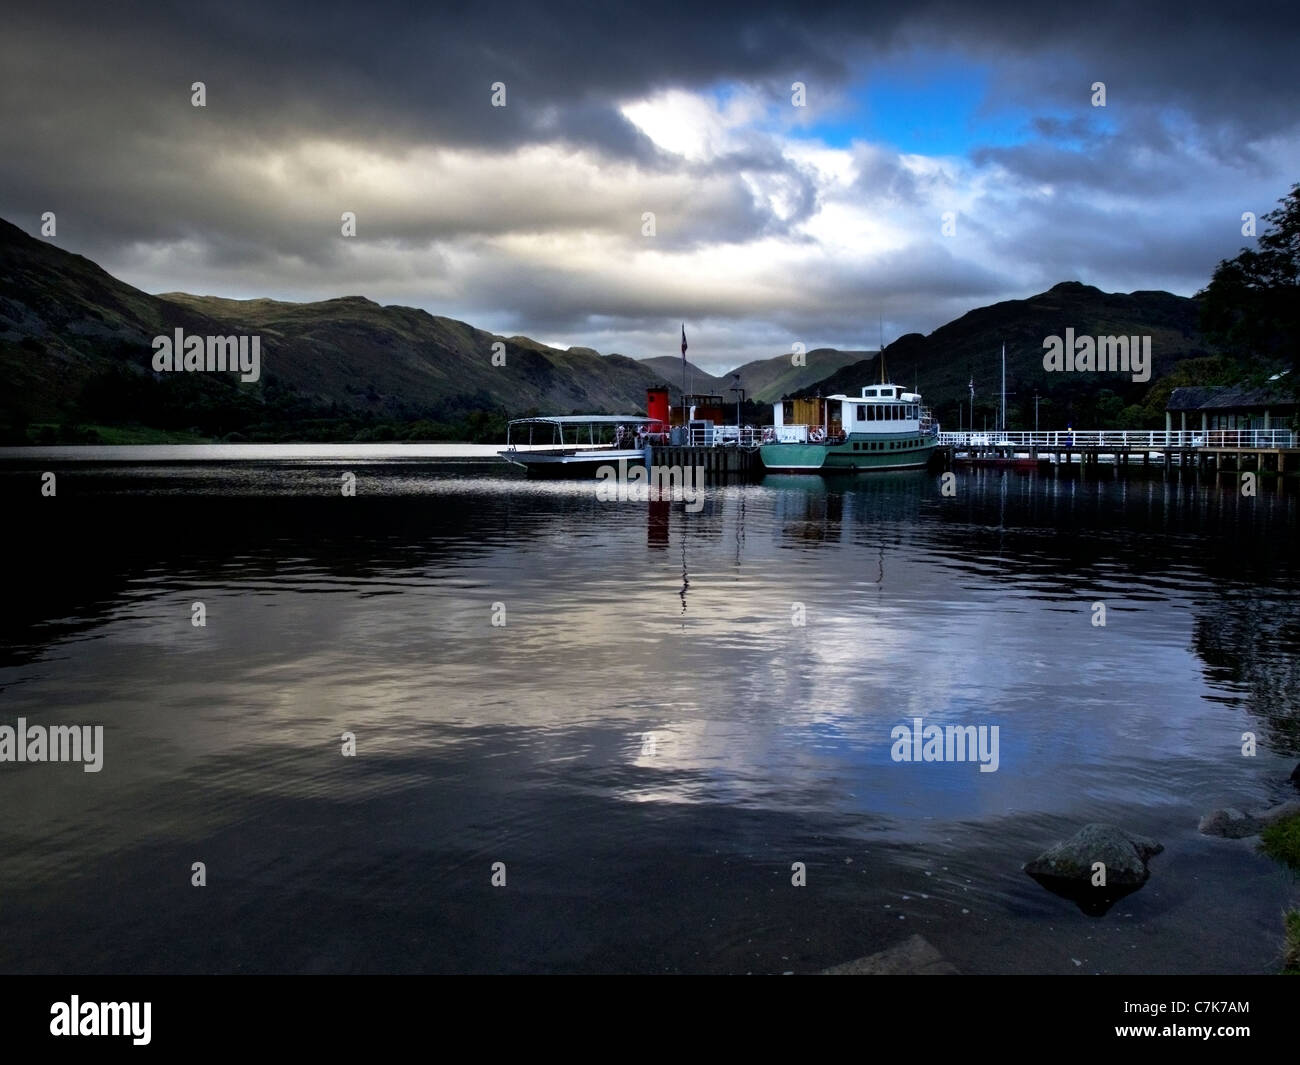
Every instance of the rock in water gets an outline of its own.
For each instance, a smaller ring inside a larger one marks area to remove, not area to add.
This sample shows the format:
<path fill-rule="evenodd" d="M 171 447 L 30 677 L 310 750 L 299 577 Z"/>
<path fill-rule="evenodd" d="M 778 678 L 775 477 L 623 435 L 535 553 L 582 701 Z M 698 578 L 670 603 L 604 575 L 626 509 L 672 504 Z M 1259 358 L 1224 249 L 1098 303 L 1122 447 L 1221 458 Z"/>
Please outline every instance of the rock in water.
<path fill-rule="evenodd" d="M 1141 887 L 1149 877 L 1147 860 L 1164 849 L 1156 840 L 1128 832 L 1116 826 L 1090 822 L 1069 839 L 1055 845 L 1025 866 L 1023 870 L 1052 892 L 1075 901 L 1082 911 L 1092 916 L 1101 916 L 1119 899 Z M 1094 865 L 1099 862 L 1105 865 L 1105 884 L 1094 884 Z"/>
<path fill-rule="evenodd" d="M 947 962 L 931 944 L 918 934 L 914 934 L 905 941 L 881 952 L 823 970 L 823 974 L 846 975 L 950 975 L 960 972 L 951 963 Z"/>
<path fill-rule="evenodd" d="M 1243 812 L 1234 808 L 1216 810 L 1202 818 L 1198 827 L 1202 834 L 1233 839 L 1238 839 L 1256 835 L 1269 825 L 1283 818 L 1300 814 L 1300 801 L 1291 801 L 1254 813 Z"/>
<path fill-rule="evenodd" d="M 1258 834 L 1262 827 L 1256 818 L 1235 808 L 1227 808 L 1214 811 L 1201 819 L 1197 828 L 1201 834 L 1233 839 L 1238 839 Z"/>
<path fill-rule="evenodd" d="M 1093 865 L 1097 862 L 1105 863 L 1107 884 L 1138 885 L 1145 883 L 1149 875 L 1147 860 L 1164 849 L 1156 840 L 1130 833 L 1113 825 L 1092 823 L 1085 826 L 1069 839 L 1055 845 L 1025 866 L 1025 872 L 1032 876 L 1084 882 L 1090 886 L 1093 876 Z"/>

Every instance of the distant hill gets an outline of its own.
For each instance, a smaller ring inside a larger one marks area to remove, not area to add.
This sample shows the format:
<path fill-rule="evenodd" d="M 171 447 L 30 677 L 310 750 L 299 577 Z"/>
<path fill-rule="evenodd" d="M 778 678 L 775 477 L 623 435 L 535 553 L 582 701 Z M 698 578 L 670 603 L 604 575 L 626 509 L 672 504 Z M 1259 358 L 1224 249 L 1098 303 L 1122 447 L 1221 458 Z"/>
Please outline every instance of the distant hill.
<path fill-rule="evenodd" d="M 1008 428 L 1034 428 L 1034 391 L 1040 393 L 1039 425 L 1045 429 L 1073 425 L 1102 427 L 1123 422 L 1146 423 L 1158 417 L 1172 382 L 1185 383 L 1185 372 L 1175 376 L 1176 367 L 1190 359 L 1208 359 L 1209 353 L 1198 326 L 1199 302 L 1162 291 L 1107 293 L 1077 282 L 1065 282 L 1028 299 L 1007 301 L 972 311 L 926 335 L 907 334 L 885 348 L 885 374 L 900 385 L 916 386 L 947 428 L 956 428 L 963 418 L 968 425 L 969 381 L 975 379 L 975 426 L 994 425 L 1001 386 L 1001 348 L 1006 345 Z M 1130 374 L 1048 372 L 1043 368 L 1044 339 L 1073 327 L 1076 336 L 1152 336 L 1151 381 L 1134 383 Z M 875 355 L 798 391 L 802 394 L 859 394 L 862 386 L 880 380 L 879 355 Z"/>
<path fill-rule="evenodd" d="M 760 403 L 769 404 L 790 393 L 821 381 L 842 368 L 856 364 L 876 354 L 868 351 L 844 351 L 826 348 L 819 348 L 805 353 L 803 366 L 794 366 L 790 353 L 748 363 L 739 368 L 741 383 L 749 397 Z"/>
<path fill-rule="evenodd" d="M 663 382 L 669 384 L 675 396 L 681 388 L 683 369 L 681 358 L 672 356 L 654 356 L 637 360 L 641 365 L 652 369 L 660 376 Z M 698 393 L 719 392 L 732 384 L 729 378 L 713 376 L 687 359 L 687 388 Z"/>
<path fill-rule="evenodd" d="M 863 351 L 843 351 L 821 347 L 805 354 L 803 366 L 795 366 L 789 353 L 749 362 L 722 376 L 715 376 L 688 362 L 688 387 L 698 392 L 712 391 L 729 400 L 735 395 L 729 391 L 735 383 L 732 373 L 740 373 L 740 386 L 745 390 L 746 398 L 761 404 L 769 404 L 786 394 L 814 384 L 843 367 L 854 364 L 874 353 Z M 655 368 L 676 391 L 680 388 L 682 377 L 682 359 L 669 356 L 656 356 L 639 360 L 643 365 Z"/>
<path fill-rule="evenodd" d="M 265 300 L 239 301 L 171 292 L 160 298 L 261 336 L 268 366 L 299 390 L 325 402 L 413 411 L 436 411 L 473 404 L 501 407 L 514 413 L 534 408 L 548 412 L 643 411 L 647 384 L 658 383 L 658 375 L 636 360 L 619 355 L 603 356 L 582 347 L 560 351 L 522 336 L 503 338 L 454 319 L 436 316 L 415 308 L 381 305 L 359 296 L 302 304 Z M 493 344 L 504 343 L 505 366 L 492 364 Z"/>
<path fill-rule="evenodd" d="M 581 348 L 555 349 L 522 336 L 500 337 L 453 319 L 353 296 L 305 304 L 172 293 L 151 296 L 115 279 L 93 263 L 0 220 L 0 368 L 7 385 L 0 393 L 0 440 L 77 439 L 78 426 L 122 426 L 229 439 L 500 439 L 505 418 L 532 413 L 644 411 L 646 386 L 680 387 L 681 362 L 671 355 L 638 360 Z M 1108 294 L 1072 281 L 1033 297 L 977 309 L 927 335 L 905 335 L 884 351 L 889 376 L 906 386 L 916 384 L 947 426 L 956 426 L 970 376 L 976 378 L 976 422 L 995 416 L 1000 344 L 1006 343 L 1011 426 L 1032 426 L 1034 388 L 1044 397 L 1042 424 L 1098 425 L 1156 419 L 1171 386 L 1231 382 L 1235 369 L 1229 360 L 1188 361 L 1205 354 L 1196 301 L 1161 292 Z M 739 367 L 747 399 L 758 405 L 745 416 L 763 418 L 761 407 L 791 393 L 854 392 L 879 377 L 879 355 L 817 348 L 796 368 L 787 352 Z M 1152 335 L 1155 370 L 1151 384 L 1133 383 L 1127 375 L 1047 373 L 1042 369 L 1042 340 L 1071 326 L 1080 335 Z M 262 376 L 257 382 L 241 383 L 230 373 L 154 373 L 151 339 L 179 328 L 191 335 L 258 334 L 262 339 Z M 715 377 L 693 366 L 690 385 L 731 398 L 731 376 Z M 504 345 L 505 366 L 491 364 L 495 344 Z"/>
<path fill-rule="evenodd" d="M 385 422 L 419 422 L 446 429 L 474 412 L 517 415 L 529 412 L 643 411 L 646 386 L 662 382 L 658 370 L 621 355 L 601 356 L 586 349 L 557 350 L 523 337 L 500 337 L 455 320 L 404 307 L 384 307 L 358 296 L 301 305 L 264 299 L 242 301 L 180 293 L 152 296 L 113 278 L 94 263 L 0 221 L 0 369 L 8 383 L 0 400 L 0 430 L 13 442 L 33 423 L 129 421 L 172 430 L 194 429 L 208 435 L 251 432 L 259 438 L 335 433 L 326 423 L 344 421 L 358 427 Z M 233 374 L 156 374 L 151 370 L 152 338 L 178 329 L 201 335 L 260 334 L 263 372 L 260 381 L 240 384 Z M 505 366 L 492 365 L 493 344 L 504 344 Z"/>

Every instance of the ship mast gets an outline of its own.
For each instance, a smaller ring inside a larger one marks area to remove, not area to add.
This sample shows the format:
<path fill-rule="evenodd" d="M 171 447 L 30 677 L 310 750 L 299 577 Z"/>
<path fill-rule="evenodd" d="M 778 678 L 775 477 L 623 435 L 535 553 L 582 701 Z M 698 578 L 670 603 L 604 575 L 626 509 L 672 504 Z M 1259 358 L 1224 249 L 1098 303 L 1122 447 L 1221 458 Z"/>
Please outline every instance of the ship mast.
<path fill-rule="evenodd" d="M 999 428 L 1005 432 L 1006 427 L 1006 374 L 1005 351 L 1005 342 L 1002 346 L 1002 367 L 1001 424 Z"/>
<path fill-rule="evenodd" d="M 885 367 L 885 362 L 883 338 L 883 316 L 881 315 L 879 319 L 879 351 L 880 359 L 881 379 L 880 384 L 886 384 Z"/>

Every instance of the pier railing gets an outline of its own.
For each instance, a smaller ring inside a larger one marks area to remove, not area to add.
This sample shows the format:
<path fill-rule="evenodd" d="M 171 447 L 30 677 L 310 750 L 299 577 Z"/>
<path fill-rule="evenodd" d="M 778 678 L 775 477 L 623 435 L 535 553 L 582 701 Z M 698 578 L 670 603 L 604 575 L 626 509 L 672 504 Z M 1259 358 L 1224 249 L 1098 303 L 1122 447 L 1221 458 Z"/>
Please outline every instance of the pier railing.
<path fill-rule="evenodd" d="M 1190 450 L 1198 448 L 1294 448 L 1297 434 L 1285 429 L 1236 429 L 1169 431 L 1141 430 L 1064 430 L 1040 432 L 1000 431 L 970 432 L 940 432 L 939 444 L 958 448 L 987 447 L 1040 448 L 1044 450 L 1076 448 L 1113 448 L 1121 450 Z"/>
<path fill-rule="evenodd" d="M 733 425 L 716 425 L 706 428 L 689 429 L 689 445 L 697 447 L 739 446 L 753 448 L 762 443 L 762 430 L 750 426 L 740 427 Z"/>

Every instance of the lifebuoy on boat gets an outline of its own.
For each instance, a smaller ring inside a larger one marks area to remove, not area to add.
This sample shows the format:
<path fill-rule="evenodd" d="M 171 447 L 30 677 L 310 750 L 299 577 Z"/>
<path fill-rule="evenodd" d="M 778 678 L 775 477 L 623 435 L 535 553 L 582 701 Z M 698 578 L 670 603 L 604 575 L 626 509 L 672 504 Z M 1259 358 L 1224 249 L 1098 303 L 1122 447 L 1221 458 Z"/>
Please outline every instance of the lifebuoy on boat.
<path fill-rule="evenodd" d="M 809 429 L 809 440 L 814 443 L 820 443 L 825 441 L 826 435 L 824 430 L 820 426 Z"/>

